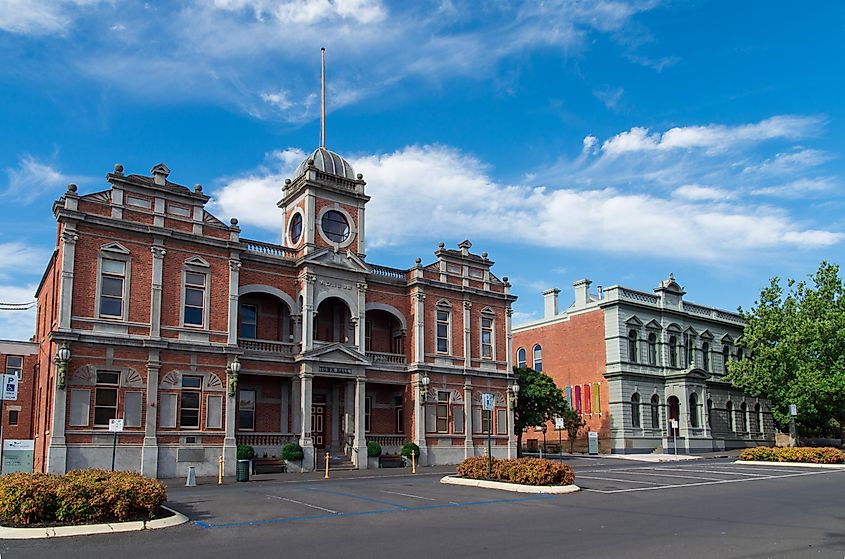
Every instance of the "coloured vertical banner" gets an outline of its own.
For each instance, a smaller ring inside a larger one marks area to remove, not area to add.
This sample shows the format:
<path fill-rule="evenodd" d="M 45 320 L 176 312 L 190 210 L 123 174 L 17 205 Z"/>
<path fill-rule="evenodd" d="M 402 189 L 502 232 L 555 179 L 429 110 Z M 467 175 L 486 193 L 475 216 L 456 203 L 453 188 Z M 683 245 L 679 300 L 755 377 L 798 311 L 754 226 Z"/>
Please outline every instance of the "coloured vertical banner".
<path fill-rule="evenodd" d="M 34 440 L 20 440 L 10 439 L 3 441 L 2 464 L 2 474 L 6 474 L 16 472 L 32 472 L 34 461 Z"/>

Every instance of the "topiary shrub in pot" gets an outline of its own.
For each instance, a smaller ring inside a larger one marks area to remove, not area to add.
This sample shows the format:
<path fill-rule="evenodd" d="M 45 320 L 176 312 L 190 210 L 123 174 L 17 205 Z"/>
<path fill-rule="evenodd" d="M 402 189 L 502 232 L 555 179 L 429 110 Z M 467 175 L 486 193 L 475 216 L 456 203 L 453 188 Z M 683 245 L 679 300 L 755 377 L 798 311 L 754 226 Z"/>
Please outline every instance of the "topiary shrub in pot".
<path fill-rule="evenodd" d="M 382 447 L 378 442 L 374 441 L 368 441 L 367 443 L 368 469 L 376 469 L 380 467 L 379 458 L 382 452 Z"/>
<path fill-rule="evenodd" d="M 304 457 L 304 452 L 301 446 L 296 442 L 291 442 L 282 447 L 281 456 L 285 462 L 287 471 L 302 471 L 303 469 L 302 461 Z"/>
<path fill-rule="evenodd" d="M 251 460 L 255 458 L 255 451 L 253 447 L 245 444 L 237 445 L 237 459 L 242 460 Z"/>
<path fill-rule="evenodd" d="M 410 463 L 411 459 L 411 452 L 413 451 L 414 455 L 414 459 L 418 465 L 419 464 L 420 450 L 419 446 L 412 442 L 407 442 L 403 447 L 400 454 L 403 458 L 405 462 Z"/>

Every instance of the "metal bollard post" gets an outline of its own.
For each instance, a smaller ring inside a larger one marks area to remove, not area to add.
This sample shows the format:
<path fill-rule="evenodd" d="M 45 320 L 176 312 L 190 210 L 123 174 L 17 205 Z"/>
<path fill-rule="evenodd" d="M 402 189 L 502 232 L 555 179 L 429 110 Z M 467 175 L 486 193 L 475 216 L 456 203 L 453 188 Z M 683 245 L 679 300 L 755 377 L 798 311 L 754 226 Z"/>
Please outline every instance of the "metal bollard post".
<path fill-rule="evenodd" d="M 414 450 L 411 450 L 412 471 L 412 474 L 415 474 L 416 472 L 415 451 Z"/>
<path fill-rule="evenodd" d="M 326 450 L 325 457 L 325 474 L 324 479 L 329 479 L 329 472 L 330 456 L 330 452 Z"/>
<path fill-rule="evenodd" d="M 187 478 L 185 486 L 188 487 L 196 487 L 196 481 L 195 466 L 189 466 L 188 471 Z"/>
<path fill-rule="evenodd" d="M 223 481 L 224 461 L 223 456 L 221 455 L 218 460 L 218 485 L 222 485 Z"/>

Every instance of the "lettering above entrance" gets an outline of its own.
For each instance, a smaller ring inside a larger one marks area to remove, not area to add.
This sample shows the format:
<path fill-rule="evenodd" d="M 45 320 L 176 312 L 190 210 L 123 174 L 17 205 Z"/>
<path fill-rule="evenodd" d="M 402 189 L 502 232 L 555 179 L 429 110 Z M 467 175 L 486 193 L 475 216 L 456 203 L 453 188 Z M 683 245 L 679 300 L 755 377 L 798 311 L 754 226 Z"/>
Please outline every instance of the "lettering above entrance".
<path fill-rule="evenodd" d="M 325 373 L 348 374 L 352 374 L 352 369 L 347 367 L 322 366 L 322 365 L 318 367 L 318 372 Z"/>

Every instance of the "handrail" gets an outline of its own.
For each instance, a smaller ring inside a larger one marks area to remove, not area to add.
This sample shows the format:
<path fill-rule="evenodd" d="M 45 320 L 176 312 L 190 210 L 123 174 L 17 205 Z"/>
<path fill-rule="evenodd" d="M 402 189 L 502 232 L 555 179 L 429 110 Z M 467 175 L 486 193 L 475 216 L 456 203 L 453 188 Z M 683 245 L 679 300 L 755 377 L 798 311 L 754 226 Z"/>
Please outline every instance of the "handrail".
<path fill-rule="evenodd" d="M 240 240 L 245 244 L 248 251 L 266 255 L 279 256 L 287 258 L 294 258 L 298 254 L 296 250 L 283 246 L 250 239 L 241 238 Z"/>

